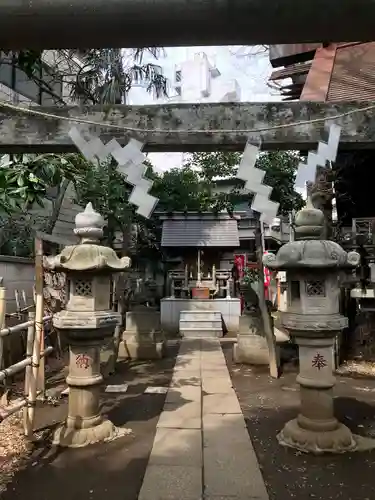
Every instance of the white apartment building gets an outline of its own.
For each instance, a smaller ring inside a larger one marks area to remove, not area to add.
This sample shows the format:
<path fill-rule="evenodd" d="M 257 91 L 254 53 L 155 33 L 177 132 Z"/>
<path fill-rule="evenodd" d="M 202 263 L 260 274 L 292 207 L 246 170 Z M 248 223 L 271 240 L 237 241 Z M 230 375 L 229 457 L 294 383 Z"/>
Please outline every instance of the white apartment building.
<path fill-rule="evenodd" d="M 168 68 L 166 64 L 161 64 L 161 69 L 168 80 L 169 86 L 168 93 L 168 97 L 158 99 L 151 93 L 147 92 L 148 82 L 133 85 L 127 97 L 127 103 L 131 105 L 138 105 L 164 103 L 193 103 L 216 102 L 237 102 L 241 100 L 241 89 L 236 79 L 228 79 L 223 76 L 214 62 L 209 59 L 205 52 L 200 52 L 195 54 L 192 58 L 187 58 L 180 63 Z M 154 153 L 150 155 L 150 159 L 157 169 L 162 170 L 181 166 L 185 157 L 185 153 L 172 153 L 164 154 Z"/>
<path fill-rule="evenodd" d="M 151 93 L 147 92 L 148 82 L 138 83 L 134 84 L 127 97 L 127 102 L 131 105 L 154 104 L 166 102 L 170 103 L 187 102 L 185 103 L 220 102 L 236 102 L 241 100 L 241 89 L 236 79 L 227 79 L 222 76 L 219 69 L 212 63 L 204 51 L 194 54 L 193 58 L 189 58 L 175 65 L 172 71 L 167 69 L 162 66 L 161 69 L 169 82 L 168 97 L 158 99 Z"/>

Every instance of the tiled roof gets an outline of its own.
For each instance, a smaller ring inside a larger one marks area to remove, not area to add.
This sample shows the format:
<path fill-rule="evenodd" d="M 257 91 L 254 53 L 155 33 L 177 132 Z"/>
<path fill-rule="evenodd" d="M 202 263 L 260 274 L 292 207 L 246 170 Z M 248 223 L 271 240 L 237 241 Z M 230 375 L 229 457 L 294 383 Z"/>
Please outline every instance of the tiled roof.
<path fill-rule="evenodd" d="M 161 247 L 239 247 L 239 238 L 237 222 L 235 219 L 199 219 L 179 218 L 177 219 L 170 219 L 164 220 L 163 225 Z"/>

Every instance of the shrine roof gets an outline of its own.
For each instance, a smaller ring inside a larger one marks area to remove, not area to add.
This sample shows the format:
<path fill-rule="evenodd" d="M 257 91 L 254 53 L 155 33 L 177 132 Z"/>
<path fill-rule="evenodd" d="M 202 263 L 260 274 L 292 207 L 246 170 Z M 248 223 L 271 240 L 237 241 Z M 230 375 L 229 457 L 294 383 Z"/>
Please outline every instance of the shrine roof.
<path fill-rule="evenodd" d="M 159 211 L 154 212 L 154 215 L 163 221 L 168 220 L 213 220 L 217 221 L 233 219 L 239 219 L 245 215 L 246 215 L 246 211 L 241 210 L 240 212 L 236 210 L 233 215 L 234 216 L 229 215 L 227 211 L 218 212 L 208 211 L 187 211 L 185 212 L 181 211 L 167 212 Z"/>
<path fill-rule="evenodd" d="M 237 220 L 229 217 L 228 215 L 215 217 L 211 213 L 211 217 L 177 217 L 167 218 L 163 223 L 161 247 L 193 247 L 197 248 L 208 247 L 220 248 L 224 247 L 234 248 L 240 245 L 239 238 Z"/>

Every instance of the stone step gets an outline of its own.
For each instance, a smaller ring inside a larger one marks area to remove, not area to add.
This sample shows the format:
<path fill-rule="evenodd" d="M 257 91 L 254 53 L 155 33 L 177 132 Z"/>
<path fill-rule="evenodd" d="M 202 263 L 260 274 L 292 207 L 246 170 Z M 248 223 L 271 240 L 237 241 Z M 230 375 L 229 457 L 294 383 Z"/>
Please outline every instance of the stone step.
<path fill-rule="evenodd" d="M 195 320 L 180 319 L 179 326 L 180 330 L 184 328 L 192 328 L 196 329 L 205 328 L 210 328 L 221 329 L 222 327 L 222 323 L 221 319 L 213 321 L 209 319 L 203 319 Z"/>
<path fill-rule="evenodd" d="M 203 319 L 213 321 L 221 321 L 222 316 L 220 311 L 211 311 L 197 310 L 194 310 L 190 311 L 181 311 L 180 314 L 180 320 L 187 320 L 192 321 L 199 320 Z"/>
<path fill-rule="evenodd" d="M 222 337 L 223 334 L 222 329 L 208 328 L 201 328 L 198 330 L 194 328 L 194 329 L 184 328 L 186 329 L 180 330 L 180 332 L 181 336 L 185 338 L 218 338 Z"/>

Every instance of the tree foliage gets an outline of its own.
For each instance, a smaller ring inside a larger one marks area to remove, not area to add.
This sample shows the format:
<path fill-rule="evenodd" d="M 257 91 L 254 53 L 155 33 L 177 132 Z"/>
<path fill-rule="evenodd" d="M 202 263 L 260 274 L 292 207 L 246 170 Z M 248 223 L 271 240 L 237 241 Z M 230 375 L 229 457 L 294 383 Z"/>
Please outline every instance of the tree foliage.
<path fill-rule="evenodd" d="M 156 218 L 145 220 L 135 214 L 135 207 L 128 202 L 131 187 L 112 161 L 88 163 L 80 154 L 47 155 L 16 155 L 11 158 L 4 156 L 0 171 L 0 210 L 3 214 L 3 227 L 11 228 L 18 225 L 14 221 L 20 218 L 19 226 L 25 236 L 31 223 L 26 220 L 27 208 L 37 203 L 42 206 L 46 196 L 53 188 L 55 195 L 52 222 L 56 222 L 59 209 L 65 192 L 62 187 L 73 181 L 75 187 L 78 203 L 84 207 L 90 201 L 97 211 L 101 213 L 107 222 L 106 238 L 109 245 L 113 245 L 116 235 L 120 232 L 123 243 L 122 253 L 147 256 L 151 258 L 157 258 L 159 254 L 160 224 Z M 235 179 L 238 164 L 241 158 L 241 153 L 212 152 L 214 153 L 194 153 L 181 168 L 175 168 L 163 173 L 156 173 L 150 164 L 146 175 L 154 181 L 151 193 L 160 200 L 157 209 L 169 212 L 174 211 L 219 211 L 224 210 L 233 211 L 237 202 L 251 202 L 251 196 L 243 193 L 239 184 L 235 182 L 230 192 L 223 192 L 215 188 L 215 180 L 219 178 Z M 265 182 L 273 187 L 272 200 L 280 202 L 280 213 L 286 213 L 301 206 L 303 201 L 300 195 L 294 191 L 293 183 L 299 156 L 286 152 L 270 152 L 260 154 L 257 166 L 265 170 Z M 47 232 L 52 232 L 51 217 L 45 226 Z"/>
<path fill-rule="evenodd" d="M 188 166 L 181 168 L 174 168 L 161 174 L 155 176 L 154 183 L 151 193 L 159 199 L 158 210 L 162 210 L 167 212 L 192 210 L 196 211 L 208 209 L 210 200 L 207 186 L 202 183 L 199 173 Z"/>
<path fill-rule="evenodd" d="M 247 201 L 251 202 L 252 196 L 243 194 L 241 183 L 235 183 L 229 192 L 222 192 L 214 188 L 216 180 L 225 178 L 234 180 L 242 156 L 241 152 L 201 152 L 192 154 L 188 161 L 180 168 L 173 169 L 158 177 L 154 186 L 154 193 L 160 200 L 159 208 L 167 211 L 186 210 L 196 211 L 213 210 L 232 210 L 238 201 Z M 280 214 L 286 214 L 292 210 L 299 209 L 303 203 L 301 195 L 294 190 L 294 182 L 299 159 L 298 155 L 290 152 L 280 151 L 260 153 L 256 166 L 266 172 L 264 182 L 273 188 L 271 199 L 280 203 Z"/>
<path fill-rule="evenodd" d="M 58 188 L 64 179 L 71 181 L 75 180 L 82 164 L 84 163 L 79 155 L 71 154 L 62 155 L 50 154 L 45 154 L 41 155 L 13 155 L 12 157 L 5 155 L 0 158 L 0 211 L 10 214 L 16 211 L 25 211 L 31 206 L 36 203 L 43 207 L 43 200 L 45 199 L 47 192 L 50 188 Z"/>
<path fill-rule="evenodd" d="M 122 49 L 92 49 L 82 52 L 80 58 L 80 67 L 77 73 L 76 78 L 72 85 L 72 98 L 88 103 L 104 103 L 121 104 L 131 88 L 133 84 L 147 83 L 147 92 L 154 92 L 157 98 L 167 95 L 167 80 L 162 74 L 160 66 L 154 63 L 144 61 L 146 52 L 156 60 L 160 57 L 162 49 L 150 47 L 150 48 L 132 50 L 129 58 L 124 57 Z"/>
<path fill-rule="evenodd" d="M 44 93 L 48 94 L 55 104 L 66 104 L 63 97 L 55 89 L 60 84 L 69 90 L 71 99 L 84 104 L 120 104 L 126 102 L 126 96 L 133 84 L 146 83 L 147 92 L 154 92 L 157 97 L 167 95 L 167 79 L 163 76 L 160 66 L 154 62 L 163 54 L 163 49 L 151 47 L 133 49 L 93 49 L 57 50 L 49 52 L 50 57 L 47 65 L 44 59 L 43 52 L 30 50 L 14 51 L 0 49 L 0 65 L 9 65 L 24 72 L 27 78 L 35 82 Z"/>

